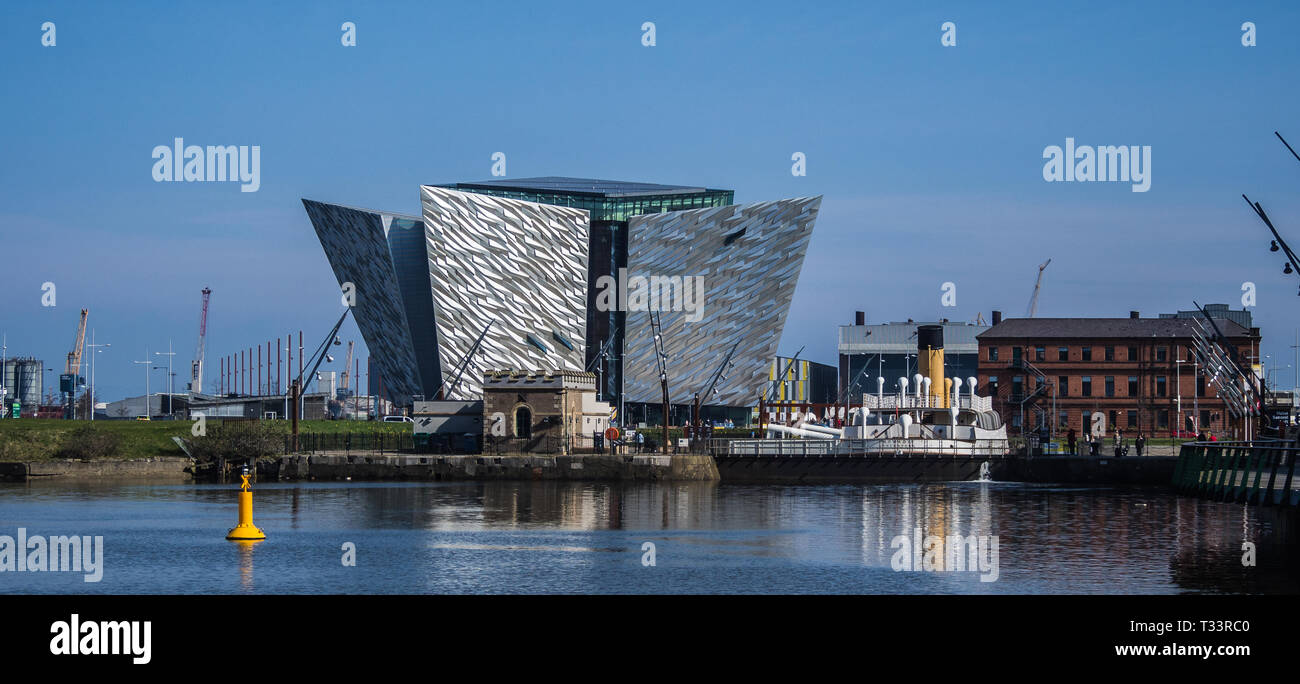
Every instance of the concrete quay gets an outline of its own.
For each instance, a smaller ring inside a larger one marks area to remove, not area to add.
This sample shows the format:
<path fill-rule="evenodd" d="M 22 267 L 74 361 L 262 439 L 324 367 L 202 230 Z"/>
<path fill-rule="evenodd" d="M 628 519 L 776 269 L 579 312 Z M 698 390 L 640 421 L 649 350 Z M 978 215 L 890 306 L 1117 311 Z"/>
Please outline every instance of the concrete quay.
<path fill-rule="evenodd" d="M 705 454 L 638 454 L 616 455 L 594 454 L 560 455 L 523 454 L 505 455 L 366 454 L 335 452 L 318 453 L 286 456 L 258 463 L 258 478 L 264 480 L 413 480 L 418 481 L 497 480 L 678 481 L 715 481 L 719 479 L 718 469 L 712 458 Z"/>
<path fill-rule="evenodd" d="M 25 462 L 0 462 L 0 481 L 13 481 L 22 482 L 37 479 L 55 478 L 70 479 L 162 479 L 190 480 L 190 459 L 182 457 L 161 457 L 146 459 L 114 460 L 56 460 Z"/>

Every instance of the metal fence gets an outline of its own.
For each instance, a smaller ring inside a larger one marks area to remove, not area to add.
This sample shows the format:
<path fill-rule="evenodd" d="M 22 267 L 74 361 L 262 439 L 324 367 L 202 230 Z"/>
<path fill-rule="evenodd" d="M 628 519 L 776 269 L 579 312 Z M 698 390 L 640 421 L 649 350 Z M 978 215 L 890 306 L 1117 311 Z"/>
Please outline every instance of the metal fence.
<path fill-rule="evenodd" d="M 1215 500 L 1257 505 L 1295 507 L 1300 506 L 1300 481 L 1297 477 L 1297 456 L 1300 452 L 1294 442 L 1273 441 L 1269 442 L 1190 442 L 1182 445 L 1173 478 L 1173 485 L 1179 493 Z"/>
<path fill-rule="evenodd" d="M 409 433 L 385 433 L 381 432 L 363 433 L 300 433 L 298 437 L 298 452 L 316 452 L 331 451 L 376 453 L 397 452 L 412 452 L 416 451 L 413 435 Z M 285 435 L 284 454 L 293 454 L 292 435 Z"/>

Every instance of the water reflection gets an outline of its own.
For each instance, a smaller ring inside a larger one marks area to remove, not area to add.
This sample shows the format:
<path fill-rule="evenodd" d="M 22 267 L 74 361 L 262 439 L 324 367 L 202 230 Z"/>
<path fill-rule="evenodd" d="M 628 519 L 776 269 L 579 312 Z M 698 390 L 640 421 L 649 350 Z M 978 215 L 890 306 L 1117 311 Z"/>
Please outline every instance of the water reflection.
<path fill-rule="evenodd" d="M 238 560 L 239 576 L 239 582 L 241 590 L 248 593 L 253 591 L 253 559 L 254 547 L 263 540 L 253 541 L 235 541 L 229 542 L 236 547 Z"/>
<path fill-rule="evenodd" d="M 106 550 L 105 580 L 93 586 L 56 577 L 0 576 L 0 592 L 221 593 L 602 592 L 1041 593 L 1300 592 L 1293 541 L 1281 547 L 1280 522 L 1254 508 L 1173 496 L 1163 488 L 1089 488 L 973 482 L 908 485 L 789 486 L 700 483 L 585 483 L 534 481 L 461 483 L 263 483 L 257 490 L 257 517 L 269 540 L 257 544 L 236 544 L 234 557 L 222 537 L 234 512 L 229 486 L 134 483 L 0 485 L 0 535 L 23 525 L 34 533 L 104 534 Z M 997 581 L 981 582 L 977 573 L 893 571 L 896 537 L 999 538 Z M 344 541 L 357 544 L 356 567 L 341 566 L 338 549 Z M 657 566 L 641 566 L 641 545 L 649 540 L 657 546 Z M 1257 566 L 1242 566 L 1243 540 L 1257 545 Z"/>

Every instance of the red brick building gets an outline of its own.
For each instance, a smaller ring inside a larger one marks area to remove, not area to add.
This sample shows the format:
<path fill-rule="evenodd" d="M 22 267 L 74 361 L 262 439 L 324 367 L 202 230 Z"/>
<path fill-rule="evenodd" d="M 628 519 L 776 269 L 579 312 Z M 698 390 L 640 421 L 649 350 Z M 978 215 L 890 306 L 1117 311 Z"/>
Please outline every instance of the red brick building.
<path fill-rule="evenodd" d="M 1187 432 L 1204 429 L 1225 438 L 1242 431 L 1241 419 L 1234 420 L 1194 353 L 1194 318 L 1140 318 L 1136 311 L 1127 318 L 1031 318 L 1002 320 L 995 311 L 993 327 L 979 335 L 979 381 L 1013 434 L 1055 424 L 1059 436 L 1071 427 L 1082 436 L 1094 413 L 1104 413 L 1108 433 L 1119 427 L 1130 437 L 1142 432 L 1149 436 L 1168 437 L 1180 427 Z M 1220 331 L 1236 348 L 1243 365 L 1257 365 L 1260 336 L 1258 327 L 1248 329 L 1228 319 L 1214 319 Z"/>

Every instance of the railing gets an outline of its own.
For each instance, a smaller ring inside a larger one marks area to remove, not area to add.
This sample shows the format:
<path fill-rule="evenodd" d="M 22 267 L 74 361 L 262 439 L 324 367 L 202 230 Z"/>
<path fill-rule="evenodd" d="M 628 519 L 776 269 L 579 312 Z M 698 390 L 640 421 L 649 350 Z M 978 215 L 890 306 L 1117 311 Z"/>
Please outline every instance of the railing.
<path fill-rule="evenodd" d="M 391 452 L 410 452 L 415 451 L 413 435 L 409 433 L 356 433 L 347 432 L 343 433 L 300 433 L 298 437 L 298 453 L 331 451 L 380 453 Z M 292 435 L 285 435 L 284 454 L 292 454 Z"/>
<path fill-rule="evenodd" d="M 881 396 L 866 394 L 863 398 L 867 407 L 872 410 L 930 408 L 936 407 L 939 397 L 928 397 L 924 395 L 917 397 L 915 393 L 911 392 L 902 397 L 896 392 L 892 394 L 885 394 Z M 973 409 L 977 411 L 992 411 L 992 401 L 990 397 L 984 396 L 975 396 L 973 402 L 968 392 L 960 395 L 958 401 L 958 408 L 965 409 Z"/>
<path fill-rule="evenodd" d="M 1297 470 L 1297 456 L 1300 452 L 1294 442 L 1258 442 L 1191 442 L 1182 444 L 1173 479 L 1174 488 L 1180 493 L 1215 500 L 1266 506 L 1300 507 L 1300 479 Z"/>
<path fill-rule="evenodd" d="M 978 440 L 952 445 L 945 445 L 937 442 L 950 440 L 899 439 L 844 440 L 830 439 L 720 439 L 708 440 L 707 451 L 716 457 L 742 457 L 765 458 L 799 457 L 804 458 L 876 458 L 881 457 L 924 458 L 1005 458 L 1010 456 L 1008 440 Z"/>

